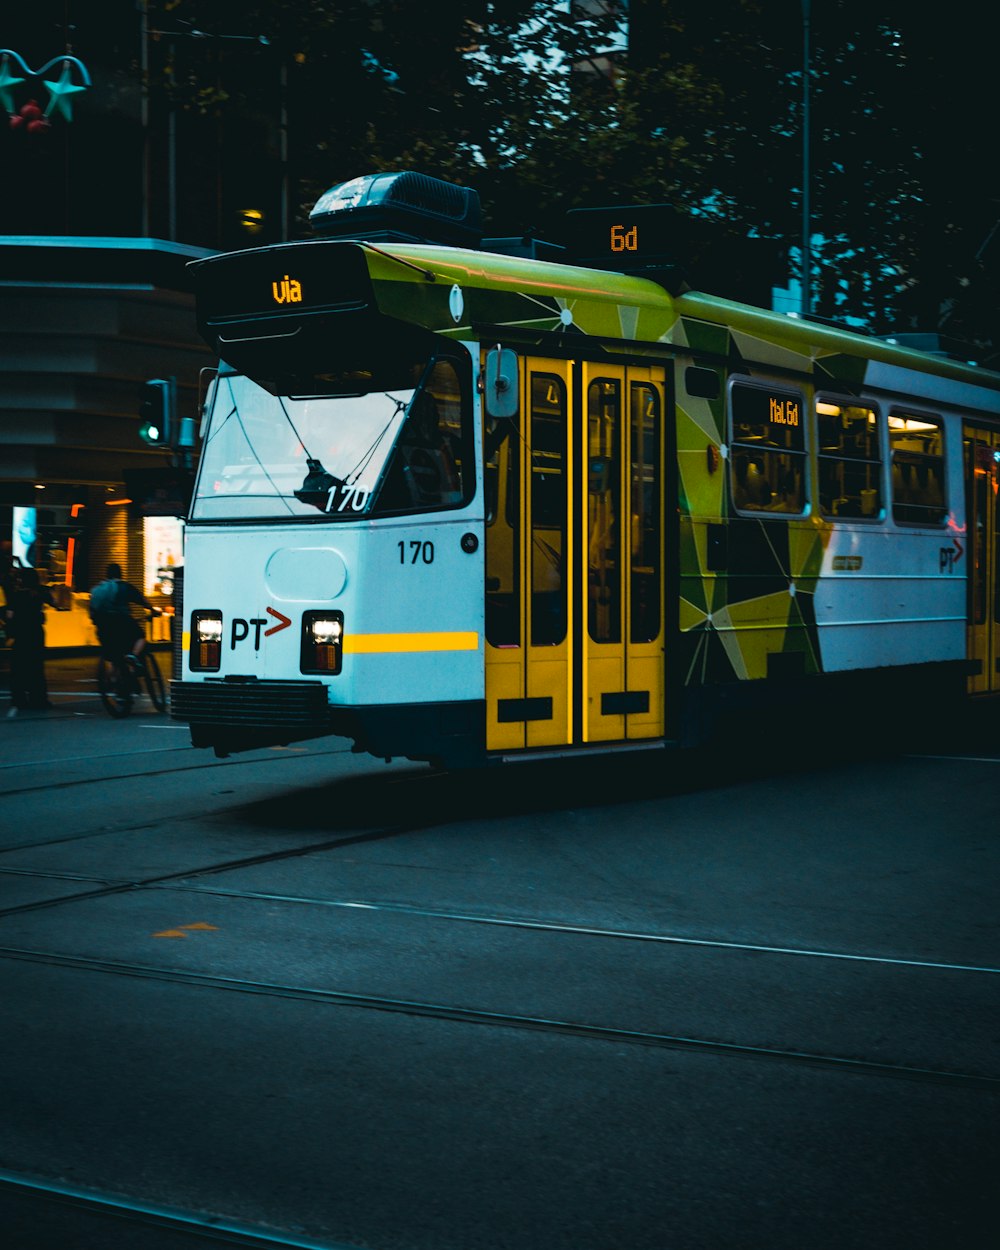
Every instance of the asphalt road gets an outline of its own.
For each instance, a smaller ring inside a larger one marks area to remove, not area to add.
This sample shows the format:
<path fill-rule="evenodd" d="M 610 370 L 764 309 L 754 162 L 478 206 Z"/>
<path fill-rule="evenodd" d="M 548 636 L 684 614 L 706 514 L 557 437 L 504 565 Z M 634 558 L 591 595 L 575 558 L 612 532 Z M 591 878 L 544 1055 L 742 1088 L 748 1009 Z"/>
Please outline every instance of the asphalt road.
<path fill-rule="evenodd" d="M 52 710 L 0 719 L 0 992 L 5 1022 L 0 1084 L 0 1231 L 16 1250 L 162 1250 L 222 1243 L 419 1250 L 997 1250 L 1000 1219 L 994 1184 L 1000 1159 L 1000 941 L 996 804 L 1000 735 L 990 715 L 898 741 L 829 742 L 813 726 L 687 756 L 446 776 L 417 765 L 357 758 L 335 739 L 219 760 L 189 747 L 185 730 L 143 705 L 119 723 L 102 713 L 87 660 L 50 663 Z"/>

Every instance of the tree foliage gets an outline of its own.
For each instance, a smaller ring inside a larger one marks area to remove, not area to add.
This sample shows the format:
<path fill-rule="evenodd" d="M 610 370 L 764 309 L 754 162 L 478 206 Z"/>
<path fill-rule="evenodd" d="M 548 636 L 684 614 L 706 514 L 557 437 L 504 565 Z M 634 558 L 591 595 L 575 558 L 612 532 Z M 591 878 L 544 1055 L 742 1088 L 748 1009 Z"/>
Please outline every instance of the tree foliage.
<path fill-rule="evenodd" d="M 265 120 L 275 149 L 281 80 L 288 123 L 288 160 L 300 234 L 307 230 L 308 209 L 323 189 L 364 172 L 410 168 L 477 188 L 491 234 L 558 233 L 567 208 L 605 203 L 668 203 L 738 238 L 757 235 L 785 243 L 793 266 L 802 237 L 803 141 L 803 0 L 630 0 L 630 53 L 600 57 L 620 43 L 621 15 L 608 3 L 567 4 L 565 0 L 437 0 L 432 7 L 391 0 L 157 0 L 156 21 L 176 35 L 168 87 L 175 105 L 190 114 L 253 115 Z M 1000 361 L 998 177 L 986 140 L 989 46 L 968 26 L 912 5 L 812 0 L 810 35 L 810 191 L 816 313 L 864 324 L 876 332 L 937 328 L 966 341 L 974 357 Z M 257 51 L 223 36 L 266 35 Z"/>

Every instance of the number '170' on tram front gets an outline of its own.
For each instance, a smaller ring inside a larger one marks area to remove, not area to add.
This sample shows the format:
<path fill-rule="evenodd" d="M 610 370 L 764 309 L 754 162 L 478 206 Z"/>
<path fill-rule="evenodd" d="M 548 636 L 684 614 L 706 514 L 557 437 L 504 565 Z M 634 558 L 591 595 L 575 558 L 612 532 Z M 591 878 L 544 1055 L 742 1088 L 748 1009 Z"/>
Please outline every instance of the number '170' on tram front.
<path fill-rule="evenodd" d="M 171 691 L 171 714 L 189 724 L 193 743 L 221 754 L 336 734 L 378 757 L 408 757 L 456 767 L 556 754 L 682 746 L 699 740 L 721 711 L 760 727 L 776 709 L 797 707 L 823 733 L 827 707 L 856 719 L 1000 693 L 1000 557 L 996 504 L 1000 474 L 1000 376 L 945 356 L 677 287 L 662 269 L 642 273 L 643 209 L 582 221 L 594 233 L 584 264 L 523 254 L 540 248 L 481 243 L 475 193 L 412 173 L 367 176 L 331 190 L 313 208 L 318 237 L 193 261 L 199 327 L 221 362 L 206 405 L 197 480 L 185 537 L 182 670 Z"/>

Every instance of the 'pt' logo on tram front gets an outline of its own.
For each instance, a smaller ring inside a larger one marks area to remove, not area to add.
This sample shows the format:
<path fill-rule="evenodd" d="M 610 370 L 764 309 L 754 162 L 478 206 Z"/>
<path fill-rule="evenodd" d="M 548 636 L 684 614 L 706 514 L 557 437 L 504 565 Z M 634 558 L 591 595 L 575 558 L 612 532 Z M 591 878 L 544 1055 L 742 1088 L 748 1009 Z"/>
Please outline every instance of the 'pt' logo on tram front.
<path fill-rule="evenodd" d="M 302 289 L 299 280 L 290 279 L 289 275 L 285 275 L 280 282 L 272 281 L 272 295 L 275 302 L 279 304 L 302 302 Z"/>

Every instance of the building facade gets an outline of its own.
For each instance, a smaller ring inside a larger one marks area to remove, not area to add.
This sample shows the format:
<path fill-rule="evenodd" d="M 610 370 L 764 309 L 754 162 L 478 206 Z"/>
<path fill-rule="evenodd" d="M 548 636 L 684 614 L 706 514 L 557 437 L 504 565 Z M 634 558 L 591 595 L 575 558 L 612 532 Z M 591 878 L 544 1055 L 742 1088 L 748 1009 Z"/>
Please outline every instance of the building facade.
<path fill-rule="evenodd" d="M 197 332 L 185 265 L 206 250 L 143 238 L 0 236 L 0 555 L 23 567 L 34 567 L 52 591 L 58 610 L 47 615 L 48 646 L 91 645 L 95 642 L 87 613 L 88 592 L 112 560 L 170 616 L 173 570 L 182 560 L 180 530 L 189 495 L 194 453 L 149 446 L 140 436 L 140 411 L 145 383 L 154 378 L 176 379 L 177 416 L 196 417 L 207 370 L 215 363 Z"/>

